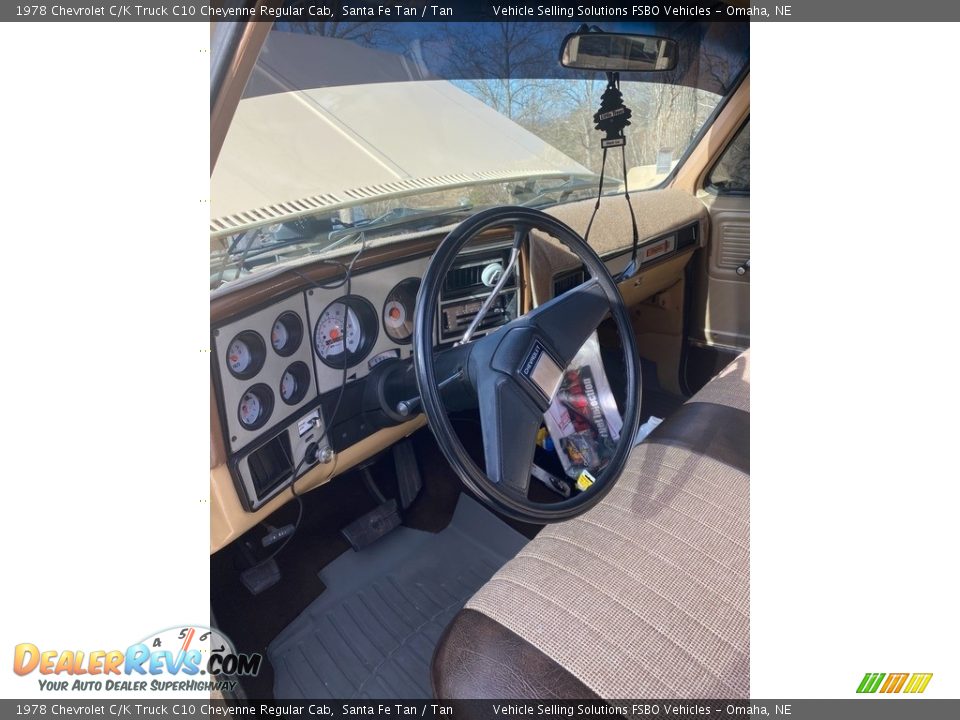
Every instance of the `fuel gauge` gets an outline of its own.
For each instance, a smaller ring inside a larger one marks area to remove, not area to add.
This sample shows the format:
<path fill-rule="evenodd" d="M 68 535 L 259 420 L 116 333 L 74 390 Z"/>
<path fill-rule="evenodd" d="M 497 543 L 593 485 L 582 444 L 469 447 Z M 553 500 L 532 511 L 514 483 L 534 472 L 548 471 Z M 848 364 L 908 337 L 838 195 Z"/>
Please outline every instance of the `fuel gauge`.
<path fill-rule="evenodd" d="M 387 295 L 382 312 L 382 321 L 385 332 L 390 339 L 399 344 L 406 344 L 410 342 L 413 334 L 413 320 L 416 297 L 420 287 L 420 278 L 408 278 L 397 284 Z"/>
<path fill-rule="evenodd" d="M 285 370 L 281 379 L 280 388 L 280 395 L 282 400 L 288 405 L 295 405 L 301 402 L 306 395 L 310 385 L 310 373 L 306 364 L 298 361 L 292 364 Z"/>
<path fill-rule="evenodd" d="M 253 386 L 245 392 L 240 401 L 238 408 L 238 419 L 243 427 L 248 430 L 256 430 L 265 425 L 272 412 L 274 401 L 273 393 L 269 386 L 261 383 Z"/>
<path fill-rule="evenodd" d="M 271 332 L 271 345 L 278 355 L 285 357 L 292 355 L 299 348 L 303 334 L 303 326 L 299 316 L 294 312 L 288 311 L 283 313 L 275 320 Z"/>
<path fill-rule="evenodd" d="M 249 379 L 256 375 L 263 366 L 265 358 L 265 345 L 260 335 L 252 331 L 243 331 L 233 338 L 228 346 L 226 356 L 227 367 L 231 374 L 240 379 Z"/>

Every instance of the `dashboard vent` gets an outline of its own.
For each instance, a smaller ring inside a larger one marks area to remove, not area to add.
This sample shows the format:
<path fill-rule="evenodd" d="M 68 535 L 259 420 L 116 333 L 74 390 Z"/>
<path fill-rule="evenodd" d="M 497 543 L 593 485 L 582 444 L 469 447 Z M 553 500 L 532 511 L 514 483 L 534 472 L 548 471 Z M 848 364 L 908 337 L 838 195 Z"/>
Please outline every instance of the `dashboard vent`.
<path fill-rule="evenodd" d="M 482 272 L 484 265 L 472 265 L 470 266 L 453 268 L 447 275 L 445 283 L 445 290 L 449 292 L 455 292 L 475 287 L 482 284 Z"/>
<path fill-rule="evenodd" d="M 553 283 L 553 297 L 557 297 L 579 285 L 585 281 L 585 272 L 581 269 L 562 274 L 555 277 Z"/>
<path fill-rule="evenodd" d="M 750 227 L 748 223 L 733 223 L 727 222 L 722 225 L 720 231 L 719 256 L 717 266 L 726 269 L 735 269 L 750 258 Z"/>
<path fill-rule="evenodd" d="M 697 244 L 698 234 L 698 224 L 693 224 L 679 230 L 677 234 L 677 249 L 680 249 L 695 245 Z"/>
<path fill-rule="evenodd" d="M 509 263 L 510 250 L 504 250 L 494 254 L 487 254 L 463 258 L 448 271 L 444 284 L 442 295 L 445 298 L 487 295 L 491 289 L 483 284 L 483 271 L 490 265 L 497 264 L 505 268 Z M 511 274 L 503 289 L 516 287 L 515 274 Z"/>

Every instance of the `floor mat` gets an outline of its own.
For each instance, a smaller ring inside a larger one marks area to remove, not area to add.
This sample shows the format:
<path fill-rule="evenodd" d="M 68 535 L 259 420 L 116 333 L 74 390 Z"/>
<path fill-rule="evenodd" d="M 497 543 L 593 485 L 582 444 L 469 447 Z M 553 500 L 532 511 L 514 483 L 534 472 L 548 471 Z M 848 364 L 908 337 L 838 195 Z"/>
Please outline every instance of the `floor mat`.
<path fill-rule="evenodd" d="M 402 526 L 363 551 L 345 553 L 322 570 L 319 576 L 328 589 L 273 640 L 267 652 L 275 673 L 274 694 L 276 699 L 379 698 L 427 699 L 431 697 L 430 663 L 435 645 L 447 624 L 470 596 L 527 543 L 526 539 L 466 495 L 460 495 L 451 525 L 436 535 Z"/>

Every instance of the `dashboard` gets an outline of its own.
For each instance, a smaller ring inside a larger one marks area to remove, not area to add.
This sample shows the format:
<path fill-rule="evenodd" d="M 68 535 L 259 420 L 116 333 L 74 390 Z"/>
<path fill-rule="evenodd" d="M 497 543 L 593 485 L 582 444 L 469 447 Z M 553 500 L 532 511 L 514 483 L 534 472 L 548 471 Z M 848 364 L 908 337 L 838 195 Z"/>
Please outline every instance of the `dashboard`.
<path fill-rule="evenodd" d="M 348 288 L 342 276 L 330 282 L 317 282 L 236 319 L 213 327 L 214 376 L 230 471 L 244 509 L 252 513 L 319 462 L 329 459 L 381 429 L 408 421 L 397 409 L 398 404 L 416 394 L 410 371 L 415 300 L 430 257 L 426 256 L 352 274 Z M 436 346 L 449 345 L 462 335 L 506 265 L 510 246 L 494 243 L 462 254 L 446 278 L 434 327 Z M 511 278 L 475 334 L 479 337 L 518 316 L 517 278 Z"/>
<path fill-rule="evenodd" d="M 399 412 L 401 401 L 417 398 L 411 363 L 413 315 L 420 281 L 442 235 L 426 234 L 368 247 L 357 262 L 348 290 L 340 267 L 314 263 L 263 277 L 239 290 L 213 295 L 211 302 L 211 549 L 215 553 L 289 501 L 294 478 L 298 494 L 312 490 L 393 445 L 425 424 L 422 414 Z M 626 304 L 633 306 L 680 282 L 694 250 L 703 246 L 707 219 L 703 204 L 682 191 L 663 190 L 643 194 L 633 203 L 640 228 L 639 273 L 619 285 Z M 446 278 L 432 330 L 436 347 L 450 345 L 469 326 L 498 272 L 507 265 L 511 237 L 494 231 L 463 251 Z M 500 298 L 474 336 L 492 332 L 521 313 L 581 283 L 585 273 L 577 258 L 553 240 L 533 233 L 516 277 L 508 278 Z M 618 204 L 604 209 L 590 241 L 614 275 L 630 260 L 628 215 Z M 550 212 L 582 235 L 588 222 L 593 203 L 572 203 L 551 208 Z M 312 444 L 316 458 L 304 461 Z"/>

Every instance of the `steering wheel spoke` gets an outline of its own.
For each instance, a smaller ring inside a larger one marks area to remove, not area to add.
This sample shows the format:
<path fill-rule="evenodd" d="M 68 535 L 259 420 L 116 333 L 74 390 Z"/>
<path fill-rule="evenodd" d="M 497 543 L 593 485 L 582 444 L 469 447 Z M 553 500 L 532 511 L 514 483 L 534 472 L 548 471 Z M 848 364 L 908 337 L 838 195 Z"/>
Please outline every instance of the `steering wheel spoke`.
<path fill-rule="evenodd" d="M 596 279 L 590 279 L 580 285 L 532 310 L 523 319 L 537 329 L 538 333 L 550 339 L 551 346 L 557 355 L 562 367 L 567 367 L 587 340 L 609 313 L 610 304 L 606 294 Z"/>
<path fill-rule="evenodd" d="M 542 419 L 542 413 L 512 378 L 499 372 L 482 375 L 478 384 L 478 396 L 487 476 L 494 483 L 521 501 L 525 501 L 528 493 L 537 433 Z"/>

